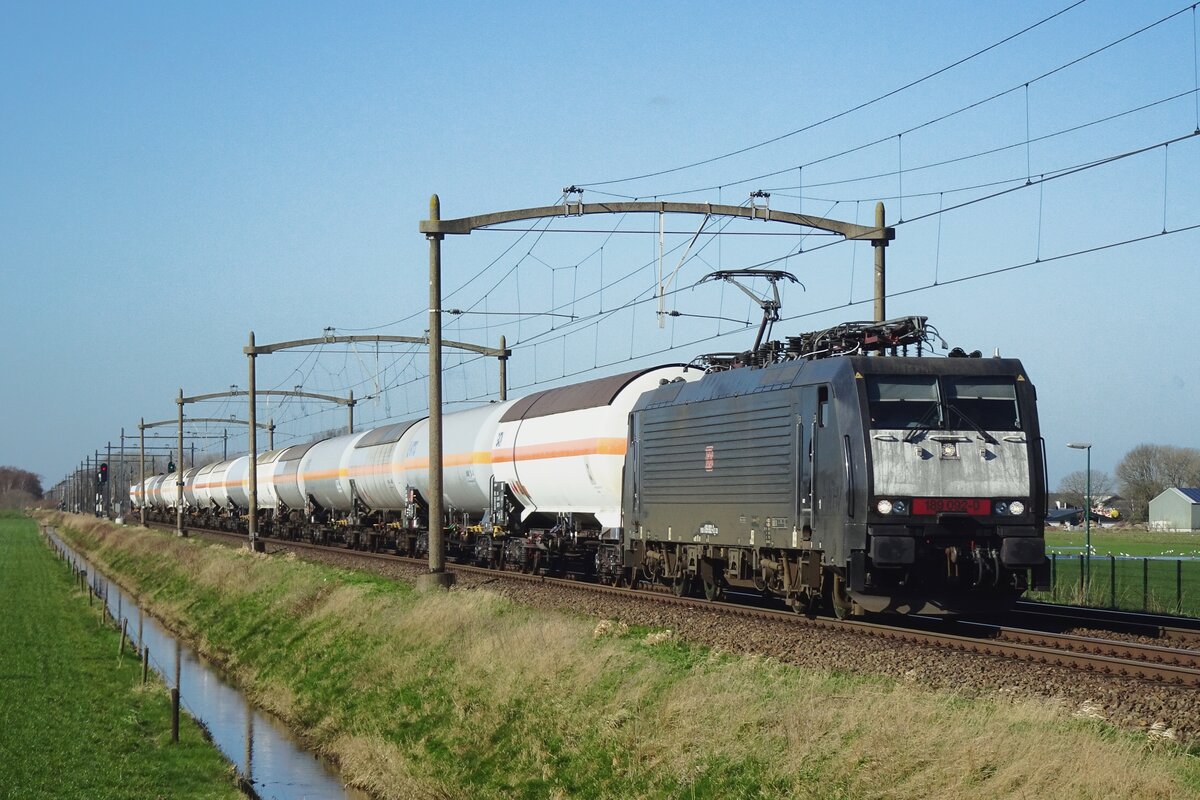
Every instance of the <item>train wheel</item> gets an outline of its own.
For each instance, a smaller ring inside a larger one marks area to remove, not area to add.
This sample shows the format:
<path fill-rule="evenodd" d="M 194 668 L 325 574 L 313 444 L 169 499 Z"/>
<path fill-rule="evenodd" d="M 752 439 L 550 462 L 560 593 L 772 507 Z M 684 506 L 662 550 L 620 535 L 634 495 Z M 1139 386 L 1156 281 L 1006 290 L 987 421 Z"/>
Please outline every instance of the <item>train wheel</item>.
<path fill-rule="evenodd" d="M 788 603 L 791 609 L 796 613 L 806 615 L 810 613 L 812 605 L 811 599 L 806 593 L 788 598 Z"/>
<path fill-rule="evenodd" d="M 704 579 L 703 582 L 704 594 L 707 600 L 712 601 L 716 601 L 722 599 L 724 595 L 724 591 L 723 587 L 718 579 L 714 577 L 712 580 Z"/>
<path fill-rule="evenodd" d="M 671 589 L 673 594 L 678 597 L 683 597 L 689 594 L 691 581 L 689 575 L 684 575 L 674 579 L 671 585 Z"/>
<path fill-rule="evenodd" d="M 837 619 L 845 619 L 850 616 L 853 608 L 853 602 L 847 590 L 844 577 L 836 572 L 830 571 L 826 576 L 826 595 L 827 607 L 831 609 Z"/>

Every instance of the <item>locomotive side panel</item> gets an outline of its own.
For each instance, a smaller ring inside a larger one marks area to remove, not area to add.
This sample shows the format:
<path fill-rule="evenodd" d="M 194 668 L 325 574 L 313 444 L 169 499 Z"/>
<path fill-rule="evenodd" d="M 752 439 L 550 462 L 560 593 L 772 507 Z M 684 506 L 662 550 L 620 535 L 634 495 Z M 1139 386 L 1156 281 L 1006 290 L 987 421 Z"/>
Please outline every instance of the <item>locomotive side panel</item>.
<path fill-rule="evenodd" d="M 631 519 L 638 536 L 655 540 L 743 546 L 781 546 L 791 541 L 796 528 L 797 483 L 794 475 L 798 449 L 796 408 L 788 392 L 777 391 L 677 405 L 663 406 L 640 412 L 636 495 L 638 500 Z"/>

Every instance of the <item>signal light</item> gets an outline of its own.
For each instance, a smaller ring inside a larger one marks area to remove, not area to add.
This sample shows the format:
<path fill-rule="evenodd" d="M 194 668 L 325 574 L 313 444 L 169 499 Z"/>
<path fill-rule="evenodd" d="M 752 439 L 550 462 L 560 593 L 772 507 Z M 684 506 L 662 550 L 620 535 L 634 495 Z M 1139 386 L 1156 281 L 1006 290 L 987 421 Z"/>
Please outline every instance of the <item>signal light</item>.
<path fill-rule="evenodd" d="M 173 473 L 175 470 L 175 465 L 173 461 L 172 461 L 168 463 L 167 470 L 168 473 Z"/>
<path fill-rule="evenodd" d="M 98 477 L 99 483 L 104 483 L 108 482 L 108 463 L 102 463 L 99 466 Z"/>

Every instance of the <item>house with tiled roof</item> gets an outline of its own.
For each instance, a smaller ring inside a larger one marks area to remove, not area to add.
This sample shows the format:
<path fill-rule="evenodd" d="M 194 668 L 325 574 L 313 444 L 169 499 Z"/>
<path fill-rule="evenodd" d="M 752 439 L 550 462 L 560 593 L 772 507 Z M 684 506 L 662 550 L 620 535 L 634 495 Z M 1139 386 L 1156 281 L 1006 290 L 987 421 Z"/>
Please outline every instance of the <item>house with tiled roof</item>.
<path fill-rule="evenodd" d="M 1149 529 L 1154 530 L 1177 531 L 1200 531 L 1200 488 L 1168 488 L 1149 502 Z"/>

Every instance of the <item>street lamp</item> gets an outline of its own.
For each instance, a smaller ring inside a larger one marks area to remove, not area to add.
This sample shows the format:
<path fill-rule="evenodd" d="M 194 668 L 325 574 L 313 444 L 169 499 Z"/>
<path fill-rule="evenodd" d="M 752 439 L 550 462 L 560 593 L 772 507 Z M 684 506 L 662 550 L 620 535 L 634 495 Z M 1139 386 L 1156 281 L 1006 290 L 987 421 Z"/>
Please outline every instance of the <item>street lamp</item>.
<path fill-rule="evenodd" d="M 1090 465 L 1090 454 L 1092 443 L 1088 442 L 1071 442 L 1067 444 L 1068 448 L 1086 450 L 1087 457 L 1084 518 L 1085 522 L 1085 584 L 1090 582 L 1090 522 L 1091 508 L 1090 487 L 1091 482 Z"/>

